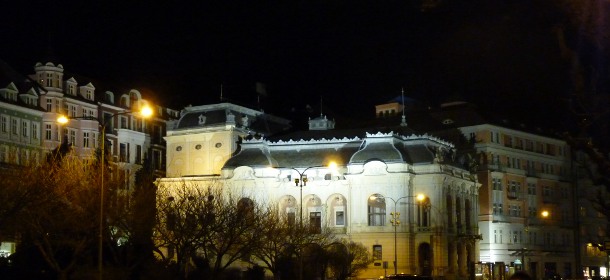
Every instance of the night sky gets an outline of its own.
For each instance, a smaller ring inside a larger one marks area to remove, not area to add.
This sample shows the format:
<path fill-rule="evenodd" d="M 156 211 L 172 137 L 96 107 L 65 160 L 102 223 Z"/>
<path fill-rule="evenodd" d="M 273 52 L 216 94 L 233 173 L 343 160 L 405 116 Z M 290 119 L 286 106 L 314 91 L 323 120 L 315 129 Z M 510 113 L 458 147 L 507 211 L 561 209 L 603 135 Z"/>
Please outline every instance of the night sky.
<path fill-rule="evenodd" d="M 65 3 L 50 1 L 22 1 L 4 7 L 1 34 L 0 57 L 22 73 L 30 74 L 34 64 L 51 55 L 69 71 L 123 87 L 143 89 L 154 93 L 156 102 L 178 109 L 188 104 L 201 105 L 219 101 L 221 83 L 226 100 L 244 104 L 256 104 L 255 82 L 266 83 L 267 96 L 260 99 L 260 105 L 266 111 L 282 115 L 293 110 L 302 110 L 308 105 L 319 110 L 321 99 L 324 112 L 334 117 L 369 118 L 374 117 L 374 106 L 398 96 L 403 87 L 407 96 L 435 106 L 445 101 L 458 100 L 470 101 L 485 109 L 526 119 L 537 119 L 550 125 L 557 125 L 549 116 L 565 118 L 566 99 L 573 91 L 573 61 L 563 53 L 554 28 L 569 21 L 563 15 L 548 7 L 545 0 L 501 0 L 443 1 L 279 1 L 273 4 L 256 1 L 125 1 L 118 5 L 104 0 L 97 4 L 81 1 Z M 587 50 L 587 42 L 579 37 L 575 28 L 568 28 L 567 47 Z M 606 66 L 607 60 L 596 57 L 588 60 Z M 437 2 L 438 6 L 422 5 Z"/>

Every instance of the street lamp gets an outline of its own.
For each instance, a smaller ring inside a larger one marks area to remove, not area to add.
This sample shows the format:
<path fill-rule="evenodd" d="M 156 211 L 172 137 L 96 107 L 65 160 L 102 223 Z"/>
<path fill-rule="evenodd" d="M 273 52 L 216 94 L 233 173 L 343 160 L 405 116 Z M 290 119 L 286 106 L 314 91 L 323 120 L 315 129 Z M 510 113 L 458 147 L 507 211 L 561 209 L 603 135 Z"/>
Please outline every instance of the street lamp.
<path fill-rule="evenodd" d="M 337 168 L 335 167 L 337 166 L 335 162 L 331 162 L 326 166 L 322 165 L 318 166 L 311 166 L 306 168 L 302 171 L 300 171 L 296 168 L 292 167 L 275 167 L 273 168 L 280 169 L 291 169 L 295 171 L 299 174 L 299 177 L 294 179 L 294 182 L 296 186 L 300 188 L 300 225 L 302 228 L 303 224 L 303 187 L 307 185 L 306 184 L 308 181 L 307 175 L 305 174 L 307 170 L 314 168 L 329 168 L 333 170 Z"/>
<path fill-rule="evenodd" d="M 515 252 L 520 254 L 521 260 L 522 270 L 526 271 L 525 255 L 527 251 L 532 251 L 524 247 L 524 248 L 514 250 Z M 528 242 L 531 246 L 532 243 L 530 230 L 531 221 L 529 219 L 537 216 L 529 216 L 531 217 L 526 217 L 526 223 L 524 229 L 528 236 Z M 539 213 L 540 218 L 545 219 L 549 218 L 550 214 L 549 210 L 544 210 Z"/>
<path fill-rule="evenodd" d="M 335 162 L 331 162 L 326 166 L 322 165 L 318 166 L 314 166 L 306 167 L 303 171 L 299 171 L 297 168 L 291 167 L 271 167 L 277 169 L 291 169 L 295 171 L 299 174 L 299 177 L 294 179 L 295 185 L 300 188 L 300 214 L 300 220 L 299 220 L 301 231 L 303 226 L 303 188 L 306 184 L 308 180 L 307 175 L 305 174 L 307 170 L 314 168 L 325 168 L 323 167 L 329 168 L 333 170 L 336 169 L 337 164 Z M 302 279 L 303 275 L 302 260 L 302 253 L 300 257 L 299 275 L 299 279 Z"/>
<path fill-rule="evenodd" d="M 68 117 L 64 115 L 60 115 L 57 120 L 58 123 L 65 124 L 72 120 L 90 120 L 98 122 L 101 132 L 101 141 L 100 150 L 101 148 L 100 165 L 101 169 L 100 176 L 100 208 L 99 225 L 98 248 L 98 262 L 99 280 L 103 279 L 103 230 L 104 196 L 104 182 L 105 160 L 105 152 L 106 154 L 105 145 L 106 140 L 105 137 L 106 133 L 105 133 L 108 122 L 112 120 L 115 116 L 128 114 L 134 112 L 130 110 L 126 110 L 106 116 L 103 115 L 102 119 L 90 116 L 74 117 Z M 153 113 L 152 109 L 148 106 L 144 106 L 139 110 L 139 115 L 144 118 L 149 118 Z"/>
<path fill-rule="evenodd" d="M 404 196 L 397 199 L 393 199 L 393 198 L 380 195 L 371 196 L 370 200 L 375 200 L 379 198 L 388 198 L 394 202 L 394 211 L 389 214 L 393 217 L 390 220 L 394 228 L 394 274 L 397 274 L 397 228 L 400 224 L 400 213 L 397 209 L 397 205 L 400 200 L 408 198 L 415 198 L 420 202 L 425 199 L 425 195 L 420 194 L 413 196 Z"/>

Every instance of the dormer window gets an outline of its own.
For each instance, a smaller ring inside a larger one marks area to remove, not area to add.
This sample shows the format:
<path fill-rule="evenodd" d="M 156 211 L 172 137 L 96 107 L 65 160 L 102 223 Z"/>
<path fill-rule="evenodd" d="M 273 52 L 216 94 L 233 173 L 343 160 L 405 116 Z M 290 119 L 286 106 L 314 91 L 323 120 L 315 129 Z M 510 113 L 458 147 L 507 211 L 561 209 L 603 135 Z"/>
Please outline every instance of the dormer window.
<path fill-rule="evenodd" d="M 200 116 L 199 114 L 198 120 L 198 124 L 201 125 L 205 125 L 206 119 L 206 115 L 205 117 L 202 113 Z"/>
<path fill-rule="evenodd" d="M 68 88 L 68 93 L 72 95 L 75 95 L 75 86 L 72 84 L 70 84 Z"/>
<path fill-rule="evenodd" d="M 86 99 L 91 100 L 93 100 L 92 95 L 92 94 L 91 90 L 87 90 L 86 93 Z"/>

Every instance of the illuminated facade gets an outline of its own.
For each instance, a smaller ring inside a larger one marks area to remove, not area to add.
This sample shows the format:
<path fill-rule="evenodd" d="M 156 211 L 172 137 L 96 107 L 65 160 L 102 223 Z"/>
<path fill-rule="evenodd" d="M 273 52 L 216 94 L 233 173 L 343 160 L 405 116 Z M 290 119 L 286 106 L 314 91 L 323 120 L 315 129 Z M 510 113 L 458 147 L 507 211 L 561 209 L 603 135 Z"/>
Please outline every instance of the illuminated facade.
<path fill-rule="evenodd" d="M 167 131 L 167 177 L 159 181 L 160 187 L 171 188 L 174 183 L 193 182 L 203 185 L 220 180 L 233 191 L 262 202 L 276 203 L 284 216 L 294 219 L 305 219 L 314 226 L 329 227 L 339 235 L 364 244 L 374 256 L 375 261 L 360 277 L 375 278 L 394 271 L 394 247 L 397 252 L 397 271 L 455 278 L 468 276 L 468 266 L 478 260 L 478 241 L 480 237 L 477 225 L 479 186 L 476 176 L 455 162 L 453 145 L 440 139 L 425 135 L 416 135 L 405 127 L 397 126 L 395 131 L 368 129 L 334 130 L 334 122 L 322 116 L 309 121 L 309 130 L 281 134 L 289 127 L 287 121 L 264 114 L 258 111 L 227 103 L 185 108 L 175 128 Z M 295 187 L 294 179 L 307 176 L 307 184 L 303 188 Z M 399 212 L 401 223 L 394 228 L 390 212 Z M 414 197 L 419 194 L 426 195 L 424 202 L 418 202 Z M 337 170 L 325 167 L 331 162 L 337 164 Z"/>
<path fill-rule="evenodd" d="M 473 144 L 478 164 L 478 176 L 481 187 L 479 192 L 480 206 L 479 227 L 483 238 L 480 243 L 480 261 L 484 263 L 494 263 L 501 270 L 513 271 L 524 269 L 537 279 L 559 275 L 565 278 L 573 278 L 576 273 L 578 262 L 574 245 L 577 241 L 575 192 L 570 159 L 570 149 L 566 142 L 560 139 L 543 135 L 541 131 L 530 132 L 520 125 L 514 128 L 507 122 L 492 123 L 480 115 L 472 105 L 459 102 L 445 105 L 433 115 L 449 127 L 455 127 Z"/>
<path fill-rule="evenodd" d="M 43 113 L 38 107 L 38 101 L 44 90 L 33 81 L 27 79 L 14 71 L 11 67 L 0 61 L 0 164 L 23 165 L 33 162 L 38 162 L 43 155 L 41 147 L 41 128 Z"/>
<path fill-rule="evenodd" d="M 90 82 L 76 76 L 64 77 L 64 65 L 47 62 L 46 64 L 38 63 L 34 66 L 35 73 L 29 76 L 46 90 L 40 97 L 40 105 L 44 111 L 42 127 L 42 145 L 45 151 L 49 152 L 57 147 L 63 142 L 68 143 L 73 151 L 72 155 L 84 160 L 92 160 L 101 142 L 101 127 L 105 124 L 106 148 L 110 157 L 109 160 L 125 180 L 127 191 L 133 186 L 134 175 L 143 165 L 144 159 L 151 159 L 152 167 L 159 176 L 164 175 L 165 146 L 163 140 L 166 123 L 179 116 L 177 111 L 152 104 L 144 98 L 138 90 L 132 89 L 125 93 L 117 95 L 110 91 L 101 92 Z M 142 106 L 152 106 L 154 111 L 152 119 L 145 119 L 136 115 Z M 60 115 L 64 115 L 72 119 L 66 124 L 61 124 L 56 121 Z"/>

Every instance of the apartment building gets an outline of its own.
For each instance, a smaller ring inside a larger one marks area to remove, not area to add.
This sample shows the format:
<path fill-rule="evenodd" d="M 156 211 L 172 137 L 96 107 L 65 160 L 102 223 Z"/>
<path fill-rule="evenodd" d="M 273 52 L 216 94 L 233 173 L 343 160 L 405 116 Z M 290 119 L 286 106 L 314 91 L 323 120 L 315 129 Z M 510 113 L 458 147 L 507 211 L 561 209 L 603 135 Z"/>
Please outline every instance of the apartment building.
<path fill-rule="evenodd" d="M 431 114 L 447 126 L 456 127 L 473 146 L 478 164 L 477 178 L 481 184 L 479 200 L 479 227 L 483 238 L 480 244 L 480 263 L 487 266 L 492 273 L 498 273 L 502 271 L 527 270 L 536 280 L 557 275 L 566 278 L 577 276 L 576 270 L 582 268 L 576 256 L 578 235 L 576 228 L 576 213 L 575 186 L 571 170 L 571 151 L 566 142 L 557 136 L 544 134 L 542 130 L 528 128 L 522 124 L 515 125 L 506 120 L 494 121 L 485 118 L 470 104 L 459 102 L 446 104 Z"/>
<path fill-rule="evenodd" d="M 125 189 L 130 190 L 134 182 L 134 175 L 143 165 L 144 159 L 150 159 L 155 173 L 161 177 L 164 173 L 165 147 L 163 137 L 167 123 L 178 117 L 179 112 L 150 102 L 135 88 L 117 94 L 112 91 L 98 89 L 91 80 L 65 72 L 62 64 L 46 63 L 36 63 L 31 79 L 36 81 L 45 91 L 40 97 L 40 105 L 44 111 L 42 128 L 43 132 L 42 145 L 46 152 L 53 150 L 63 142 L 69 143 L 73 151 L 72 155 L 84 160 L 93 160 L 97 149 L 101 148 L 101 137 L 106 136 L 104 146 L 113 167 L 125 180 Z M 150 119 L 139 114 L 141 109 L 148 106 L 152 108 L 154 114 Z M 63 115 L 69 119 L 69 123 L 61 124 L 56 120 Z"/>
<path fill-rule="evenodd" d="M 42 139 L 41 134 L 42 122 L 44 111 L 38 107 L 39 98 L 44 93 L 44 89 L 40 87 L 33 81 L 18 73 L 4 62 L 0 61 L 0 164 L 24 165 L 38 162 L 44 154 L 41 147 Z"/>

